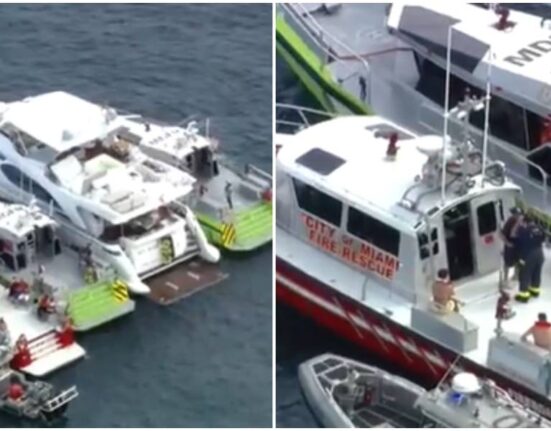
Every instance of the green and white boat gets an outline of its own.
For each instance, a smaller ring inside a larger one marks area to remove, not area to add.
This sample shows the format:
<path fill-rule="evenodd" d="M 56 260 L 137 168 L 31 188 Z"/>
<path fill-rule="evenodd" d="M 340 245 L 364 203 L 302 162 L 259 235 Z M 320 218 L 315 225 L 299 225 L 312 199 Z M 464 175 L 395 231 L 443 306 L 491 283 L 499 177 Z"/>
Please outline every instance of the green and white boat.
<path fill-rule="evenodd" d="M 222 249 L 233 251 L 252 251 L 272 241 L 272 175 L 250 164 L 245 165 L 242 173 L 217 160 L 218 141 L 210 136 L 208 119 L 201 121 L 189 120 L 176 125 L 165 124 L 136 115 L 120 115 L 121 125 L 129 131 L 126 140 L 138 145 L 145 154 L 188 172 L 197 180 L 194 191 L 186 198 L 186 202 L 196 215 L 210 242 Z"/>

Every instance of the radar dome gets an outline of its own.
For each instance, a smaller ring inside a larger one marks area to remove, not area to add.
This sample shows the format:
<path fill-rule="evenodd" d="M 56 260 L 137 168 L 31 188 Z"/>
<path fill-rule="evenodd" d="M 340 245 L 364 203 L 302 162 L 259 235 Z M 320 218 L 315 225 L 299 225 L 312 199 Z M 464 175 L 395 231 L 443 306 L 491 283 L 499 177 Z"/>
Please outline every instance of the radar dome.
<path fill-rule="evenodd" d="M 470 394 L 478 392 L 482 388 L 478 379 L 475 375 L 471 373 L 463 372 L 455 375 L 452 381 L 452 389 L 456 392 L 464 394 Z"/>

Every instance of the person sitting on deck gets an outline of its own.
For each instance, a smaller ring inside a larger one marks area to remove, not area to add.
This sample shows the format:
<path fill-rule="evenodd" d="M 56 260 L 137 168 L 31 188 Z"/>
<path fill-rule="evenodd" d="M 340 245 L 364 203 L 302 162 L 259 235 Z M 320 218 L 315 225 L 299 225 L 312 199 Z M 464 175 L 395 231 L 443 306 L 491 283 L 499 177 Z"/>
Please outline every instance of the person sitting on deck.
<path fill-rule="evenodd" d="M 9 401 L 14 404 L 18 404 L 21 401 L 25 394 L 25 388 L 17 374 L 12 374 L 10 378 L 10 384 L 9 384 L 7 397 Z"/>
<path fill-rule="evenodd" d="M 548 322 L 546 313 L 538 313 L 538 320 L 521 336 L 521 340 L 526 342 L 529 335 L 532 335 L 533 340 L 535 345 L 543 349 L 547 350 L 551 350 L 551 323 Z"/>
<path fill-rule="evenodd" d="M 14 277 L 9 287 L 9 299 L 13 301 L 20 302 L 24 302 L 28 301 L 30 289 L 28 284 L 24 280 L 20 279 L 19 280 Z"/>
<path fill-rule="evenodd" d="M 55 303 L 53 297 L 47 294 L 44 294 L 39 301 L 37 309 L 37 313 L 40 320 L 46 320 L 49 316 L 55 312 Z"/>
<path fill-rule="evenodd" d="M 457 300 L 455 297 L 455 288 L 449 277 L 449 273 L 447 269 L 440 269 L 437 274 L 437 278 L 434 282 L 432 287 L 433 303 L 439 311 L 447 312 L 452 311 L 459 312 L 459 305 Z"/>

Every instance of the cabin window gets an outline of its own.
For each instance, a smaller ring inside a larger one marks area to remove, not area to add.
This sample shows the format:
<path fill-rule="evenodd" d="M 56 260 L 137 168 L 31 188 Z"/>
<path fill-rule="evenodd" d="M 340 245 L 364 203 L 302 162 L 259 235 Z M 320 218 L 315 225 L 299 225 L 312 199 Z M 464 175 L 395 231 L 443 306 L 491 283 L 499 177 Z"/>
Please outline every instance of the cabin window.
<path fill-rule="evenodd" d="M 396 256 L 399 254 L 400 235 L 399 231 L 376 219 L 350 206 L 348 214 L 347 232 L 379 248 L 380 249 Z"/>
<path fill-rule="evenodd" d="M 56 208 L 60 208 L 60 207 L 56 200 L 41 186 L 19 170 L 18 168 L 10 164 L 3 164 L 1 167 L 2 172 L 8 179 L 12 183 L 17 187 L 31 193 L 39 200 L 47 204 L 53 201 L 53 203 Z"/>
<path fill-rule="evenodd" d="M 495 206 L 494 202 L 489 202 L 483 205 L 482 205 L 477 208 L 477 214 L 479 235 L 482 236 L 493 233 L 497 230 L 497 220 L 496 215 Z"/>
<path fill-rule="evenodd" d="M 437 228 L 432 228 L 430 235 L 430 244 L 428 238 L 428 237 L 425 231 L 419 232 L 417 238 L 418 236 L 418 242 L 420 255 L 421 259 L 427 259 L 430 255 L 430 247 L 432 247 L 432 254 L 435 255 L 439 253 L 438 234 Z"/>
<path fill-rule="evenodd" d="M 293 179 L 294 187 L 298 204 L 301 209 L 310 213 L 315 216 L 336 226 L 340 226 L 342 214 L 342 202 L 320 191 L 315 188 L 296 179 Z"/>
<path fill-rule="evenodd" d="M 16 167 L 10 164 L 3 164 L 1 167 L 2 172 L 12 184 L 19 188 L 28 188 L 29 183 L 28 182 L 28 177 L 24 174 Z"/>
<path fill-rule="evenodd" d="M 490 108 L 489 128 L 492 135 L 521 149 L 526 150 L 533 147 L 535 133 L 530 130 L 531 119 L 529 114 L 522 108 L 492 93 Z M 445 70 L 428 60 L 424 60 L 420 69 L 421 77 L 415 89 L 443 108 L 445 99 Z M 484 97 L 485 92 L 478 88 L 473 86 L 460 78 L 452 75 L 450 79 L 450 107 L 455 107 L 464 97 L 468 88 L 471 95 L 480 98 Z M 470 123 L 483 132 L 484 128 L 485 108 L 479 111 L 471 113 Z M 540 130 L 539 125 L 533 125 L 534 129 Z"/>

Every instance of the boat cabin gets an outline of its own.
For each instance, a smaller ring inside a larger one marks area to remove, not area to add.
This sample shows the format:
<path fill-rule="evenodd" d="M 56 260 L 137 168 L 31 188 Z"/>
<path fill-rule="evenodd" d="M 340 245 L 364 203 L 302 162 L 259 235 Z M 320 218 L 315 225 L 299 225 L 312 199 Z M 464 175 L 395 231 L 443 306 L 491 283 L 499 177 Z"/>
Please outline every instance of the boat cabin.
<path fill-rule="evenodd" d="M 317 124 L 294 135 L 294 142 L 281 148 L 277 160 L 277 225 L 283 229 L 331 255 L 351 267 L 366 274 L 366 279 L 384 286 L 412 302 L 425 302 L 431 294 L 430 287 L 438 270 L 444 268 L 448 270 L 452 280 L 465 280 L 494 272 L 501 267 L 501 251 L 500 228 L 520 194 L 519 189 L 501 176 L 481 178 L 480 164 L 462 165 L 457 152 L 463 149 L 450 141 L 446 155 L 447 176 L 444 197 L 441 188 L 441 160 L 443 139 L 437 136 L 418 137 L 386 120 L 373 116 L 369 117 L 342 117 Z"/>
<path fill-rule="evenodd" d="M 0 257 L 4 265 L 14 272 L 25 269 L 37 261 L 37 257 L 51 257 L 61 253 L 60 242 L 56 233 L 56 224 L 54 220 L 44 214 L 36 207 L 32 205 L 28 207 L 20 205 L 0 203 Z"/>

